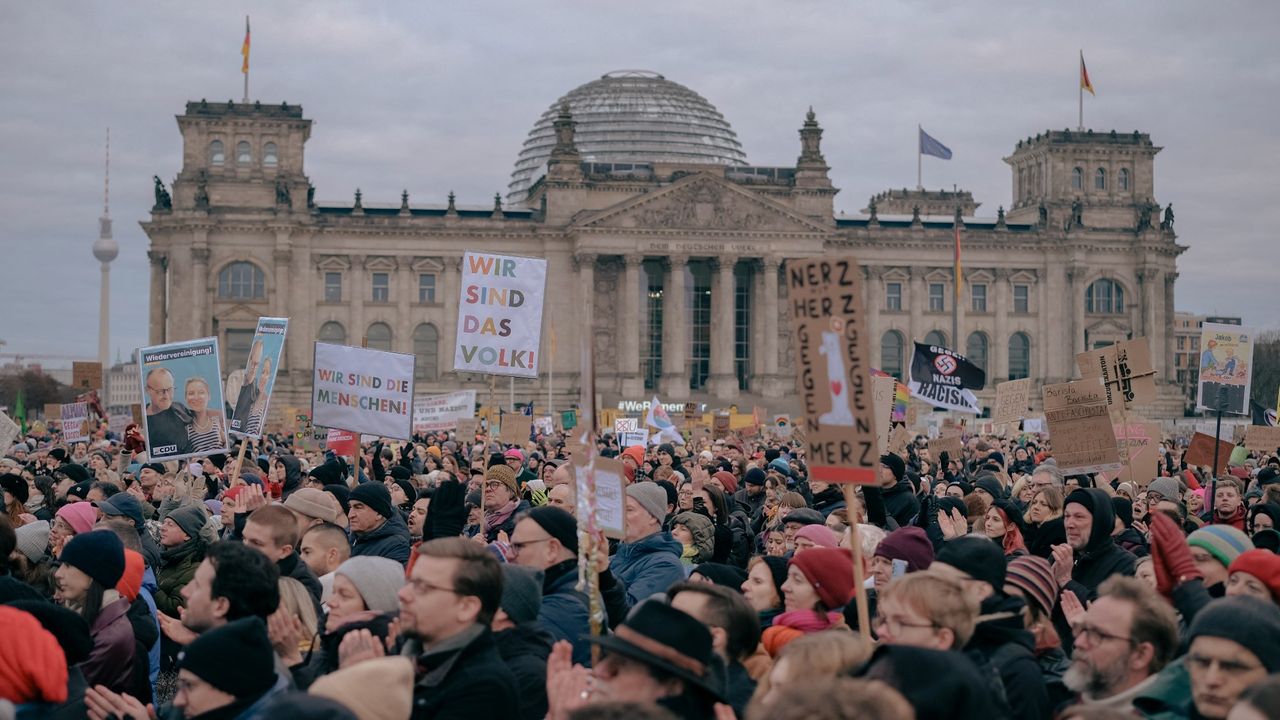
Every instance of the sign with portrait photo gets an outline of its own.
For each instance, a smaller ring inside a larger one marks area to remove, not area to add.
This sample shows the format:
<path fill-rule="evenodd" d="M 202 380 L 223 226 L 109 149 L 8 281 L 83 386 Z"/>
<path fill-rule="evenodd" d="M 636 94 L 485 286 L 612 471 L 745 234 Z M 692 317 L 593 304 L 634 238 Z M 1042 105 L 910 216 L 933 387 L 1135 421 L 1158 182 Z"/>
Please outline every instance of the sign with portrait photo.
<path fill-rule="evenodd" d="M 210 337 L 143 348 L 139 349 L 140 379 L 144 401 L 143 423 L 149 458 L 156 462 L 202 456 L 228 451 L 227 421 L 222 390 L 218 338 Z"/>
<path fill-rule="evenodd" d="M 242 382 L 230 421 L 230 434 L 240 437 L 261 438 L 271 393 L 280 364 L 288 323 L 288 318 L 263 317 L 259 319 L 243 375 Z"/>
<path fill-rule="evenodd" d="M 1253 331 L 1239 326 L 1205 322 L 1201 328 L 1197 405 L 1197 409 L 1220 410 L 1226 413 L 1250 415 L 1249 401 L 1252 373 Z"/>

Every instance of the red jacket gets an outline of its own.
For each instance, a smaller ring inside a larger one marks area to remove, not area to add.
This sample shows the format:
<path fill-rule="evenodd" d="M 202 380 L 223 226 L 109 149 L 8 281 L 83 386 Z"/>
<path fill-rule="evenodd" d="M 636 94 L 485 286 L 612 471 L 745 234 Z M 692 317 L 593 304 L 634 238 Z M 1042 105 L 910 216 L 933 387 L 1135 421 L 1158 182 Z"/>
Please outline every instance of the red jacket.
<path fill-rule="evenodd" d="M 104 606 L 90 627 L 93 647 L 88 658 L 79 666 L 89 686 L 102 685 L 115 692 L 126 692 L 130 690 L 135 656 L 135 639 L 133 630 L 127 615 L 130 604 L 125 598 L 119 598 Z"/>

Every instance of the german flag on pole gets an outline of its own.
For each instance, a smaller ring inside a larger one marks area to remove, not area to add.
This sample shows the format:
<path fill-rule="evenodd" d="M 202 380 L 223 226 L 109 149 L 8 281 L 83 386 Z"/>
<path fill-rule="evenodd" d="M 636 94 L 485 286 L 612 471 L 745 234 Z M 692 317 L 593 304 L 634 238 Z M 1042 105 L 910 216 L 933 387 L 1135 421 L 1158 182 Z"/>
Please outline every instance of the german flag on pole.
<path fill-rule="evenodd" d="M 1080 87 L 1082 91 L 1088 91 L 1092 95 L 1096 97 L 1095 90 L 1091 83 L 1083 57 L 1082 50 L 1080 56 Z M 246 59 L 247 57 L 247 45 L 248 41 L 246 35 Z"/>
<path fill-rule="evenodd" d="M 241 48 L 241 53 L 244 57 L 244 61 L 241 65 L 241 72 L 248 75 L 248 15 L 244 15 L 244 44 Z M 1080 68 L 1084 68 L 1083 63 Z M 1091 89 L 1089 92 L 1093 92 Z"/>

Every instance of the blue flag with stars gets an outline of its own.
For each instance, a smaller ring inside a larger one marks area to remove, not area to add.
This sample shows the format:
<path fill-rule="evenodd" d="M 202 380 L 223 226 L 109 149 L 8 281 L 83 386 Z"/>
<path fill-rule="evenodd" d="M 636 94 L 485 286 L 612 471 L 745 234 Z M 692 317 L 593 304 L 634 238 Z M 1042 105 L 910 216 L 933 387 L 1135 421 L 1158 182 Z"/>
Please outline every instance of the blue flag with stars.
<path fill-rule="evenodd" d="M 945 160 L 951 159 L 952 155 L 952 151 L 936 139 L 932 137 L 921 128 L 919 131 L 919 153 L 932 156 Z"/>

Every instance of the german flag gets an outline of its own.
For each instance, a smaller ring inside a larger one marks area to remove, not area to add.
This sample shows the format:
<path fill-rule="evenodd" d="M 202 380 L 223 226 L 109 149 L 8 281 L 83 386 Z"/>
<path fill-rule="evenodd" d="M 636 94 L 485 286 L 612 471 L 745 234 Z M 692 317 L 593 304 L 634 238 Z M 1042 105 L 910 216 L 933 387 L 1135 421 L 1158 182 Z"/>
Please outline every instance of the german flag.
<path fill-rule="evenodd" d="M 248 75 L 248 15 L 244 15 L 244 45 L 241 46 L 241 53 L 244 57 L 244 61 L 241 65 L 241 72 Z M 1083 63 L 1079 68 L 1084 68 Z M 1089 92 L 1093 92 L 1091 89 Z"/>
<path fill-rule="evenodd" d="M 1080 59 L 1080 87 L 1082 91 L 1088 91 L 1092 95 L 1096 97 L 1095 90 L 1091 83 L 1083 57 L 1081 50 Z M 246 64 L 247 62 L 247 44 L 248 40 L 246 35 Z"/>

